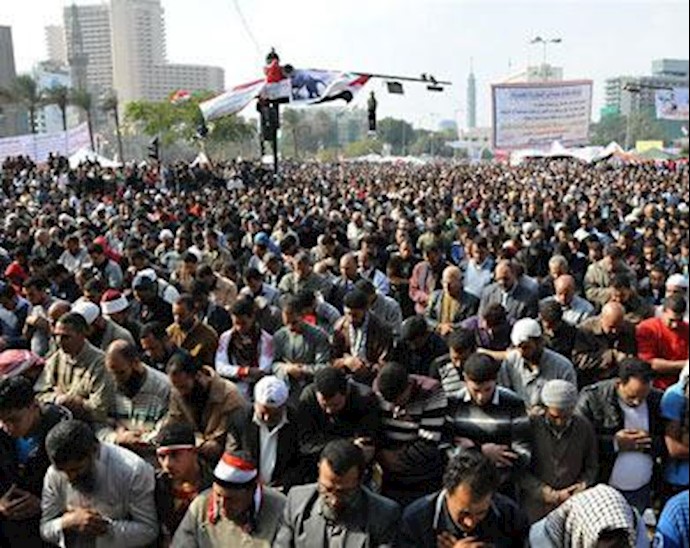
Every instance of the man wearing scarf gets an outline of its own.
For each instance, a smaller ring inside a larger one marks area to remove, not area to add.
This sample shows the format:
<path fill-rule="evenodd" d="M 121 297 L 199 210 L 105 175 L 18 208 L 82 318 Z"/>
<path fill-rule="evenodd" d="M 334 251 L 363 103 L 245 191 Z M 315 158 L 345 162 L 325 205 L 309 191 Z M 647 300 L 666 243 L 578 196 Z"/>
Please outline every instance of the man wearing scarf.
<path fill-rule="evenodd" d="M 284 495 L 270 488 L 261 486 L 258 481 L 258 471 L 254 463 L 246 452 L 225 453 L 214 469 L 212 486 L 193 500 L 173 539 L 171 548 L 218 548 L 230 546 L 241 546 L 249 548 L 270 548 L 276 535 L 286 499 Z"/>
<path fill-rule="evenodd" d="M 254 384 L 265 375 L 270 374 L 273 361 L 273 337 L 267 332 L 263 330 L 256 320 L 256 311 L 253 299 L 245 297 L 235 302 L 231 310 L 231 314 L 233 327 L 223 333 L 220 337 L 215 359 L 215 367 L 218 374 L 236 383 L 237 387 L 248 400 L 251 398 L 251 389 Z"/>

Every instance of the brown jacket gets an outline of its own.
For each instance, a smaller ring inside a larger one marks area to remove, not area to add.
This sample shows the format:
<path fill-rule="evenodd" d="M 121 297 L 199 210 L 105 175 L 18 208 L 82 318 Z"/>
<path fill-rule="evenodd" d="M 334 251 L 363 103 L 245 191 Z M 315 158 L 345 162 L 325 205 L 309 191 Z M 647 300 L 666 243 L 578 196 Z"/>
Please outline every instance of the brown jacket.
<path fill-rule="evenodd" d="M 371 383 L 378 372 L 380 366 L 392 349 L 393 343 L 393 337 L 391 331 L 374 314 L 369 314 L 369 322 L 367 327 L 366 358 L 368 371 L 356 376 L 362 382 Z M 350 321 L 348 317 L 344 316 L 335 324 L 331 354 L 332 361 L 337 360 L 351 354 Z"/>
<path fill-rule="evenodd" d="M 201 369 L 201 374 L 206 376 L 210 379 L 208 399 L 202 414 L 201 424 L 196 422 L 194 410 L 187 400 L 179 394 L 178 390 L 172 390 L 167 420 L 169 422 L 182 422 L 190 424 L 198 435 L 199 433 L 204 441 L 217 441 L 221 447 L 225 446 L 227 430 L 230 420 L 234 413 L 244 408 L 246 401 L 233 383 L 220 377 L 212 368 L 206 366 Z"/>

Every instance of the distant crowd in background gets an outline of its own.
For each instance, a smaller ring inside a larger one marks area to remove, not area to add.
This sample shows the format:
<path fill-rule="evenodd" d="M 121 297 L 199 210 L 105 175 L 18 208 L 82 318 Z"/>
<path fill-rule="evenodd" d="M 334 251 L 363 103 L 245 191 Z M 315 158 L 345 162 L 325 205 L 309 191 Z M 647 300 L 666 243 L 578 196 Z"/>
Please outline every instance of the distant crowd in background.
<path fill-rule="evenodd" d="M 407 548 L 688 546 L 688 304 L 690 193 L 688 162 L 586 165 L 572 160 L 541 160 L 515 166 L 493 163 L 370 164 L 283 163 L 279 179 L 263 166 L 246 162 L 219 164 L 130 164 L 114 169 L 88 163 L 72 169 L 65 158 L 52 156 L 39 165 L 27 158 L 6 158 L 0 178 L 0 547 L 46 547 L 402 547 Z"/>

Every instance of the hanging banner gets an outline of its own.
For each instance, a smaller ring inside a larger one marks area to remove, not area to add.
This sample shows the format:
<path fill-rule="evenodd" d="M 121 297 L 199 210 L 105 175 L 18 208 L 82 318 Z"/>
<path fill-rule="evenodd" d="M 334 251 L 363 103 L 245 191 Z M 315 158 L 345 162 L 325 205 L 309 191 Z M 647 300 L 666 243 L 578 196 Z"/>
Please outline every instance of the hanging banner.
<path fill-rule="evenodd" d="M 224 116 L 235 114 L 242 110 L 256 97 L 262 92 L 266 84 L 264 79 L 262 79 L 237 86 L 213 98 L 198 104 L 206 121 L 211 120 Z"/>
<path fill-rule="evenodd" d="M 688 88 L 676 88 L 667 90 L 656 90 L 655 97 L 656 117 L 659 119 L 679 121 L 688 121 L 689 117 L 689 104 Z"/>
<path fill-rule="evenodd" d="M 592 80 L 538 83 L 497 84 L 492 86 L 493 134 L 493 146 L 498 149 L 509 150 L 520 148 L 546 148 L 556 141 L 567 147 L 588 144 L 592 102 Z"/>
<path fill-rule="evenodd" d="M 90 147 L 90 141 L 87 123 L 83 123 L 67 131 L 48 134 L 30 134 L 0 139 L 0 163 L 7 157 L 20 155 L 30 157 L 37 162 L 42 162 L 52 153 L 68 156 L 85 147 Z"/>

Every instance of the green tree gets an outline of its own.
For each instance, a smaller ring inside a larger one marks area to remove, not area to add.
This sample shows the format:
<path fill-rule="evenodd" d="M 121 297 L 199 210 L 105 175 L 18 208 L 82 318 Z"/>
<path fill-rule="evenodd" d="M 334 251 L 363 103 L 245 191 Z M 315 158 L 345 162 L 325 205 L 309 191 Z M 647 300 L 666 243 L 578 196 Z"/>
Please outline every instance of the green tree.
<path fill-rule="evenodd" d="M 13 83 L 9 91 L 15 101 L 23 106 L 27 109 L 29 116 L 30 129 L 31 133 L 37 133 L 36 120 L 36 111 L 41 106 L 43 99 L 41 92 L 36 81 L 31 75 L 26 74 L 17 76 Z"/>
<path fill-rule="evenodd" d="M 67 131 L 67 109 L 70 103 L 70 90 L 68 87 L 61 85 L 56 85 L 44 91 L 43 104 L 50 105 L 55 105 L 59 108 L 61 115 L 62 127 L 63 131 Z"/>
<path fill-rule="evenodd" d="M 296 109 L 285 109 L 283 113 L 281 124 L 282 125 L 283 133 L 287 138 L 286 140 L 291 142 L 295 159 L 299 159 L 300 155 L 299 140 L 299 133 L 301 122 L 301 117 L 299 113 Z"/>
<path fill-rule="evenodd" d="M 407 152 L 416 139 L 416 135 L 414 129 L 411 124 L 403 120 L 389 118 L 385 118 L 379 121 L 377 131 L 379 137 L 382 141 L 391 145 L 394 154 L 402 154 Z"/>
<path fill-rule="evenodd" d="M 383 144 L 380 140 L 372 139 L 361 140 L 352 142 L 347 145 L 344 150 L 344 156 L 350 158 L 364 156 L 374 153 L 379 154 L 382 152 Z"/>
<path fill-rule="evenodd" d="M 77 89 L 72 91 L 70 98 L 70 103 L 83 111 L 86 117 L 91 149 L 95 150 L 94 144 L 93 121 L 92 115 L 93 103 L 92 95 L 86 90 L 82 89 Z"/>
<path fill-rule="evenodd" d="M 123 161 L 124 156 L 120 121 L 119 114 L 119 102 L 116 94 L 114 91 L 104 97 L 101 103 L 101 108 L 105 113 L 113 115 L 117 139 L 119 160 Z"/>

